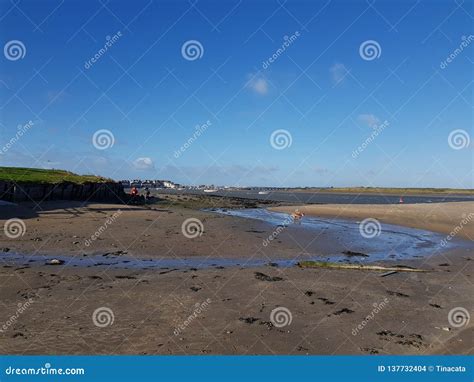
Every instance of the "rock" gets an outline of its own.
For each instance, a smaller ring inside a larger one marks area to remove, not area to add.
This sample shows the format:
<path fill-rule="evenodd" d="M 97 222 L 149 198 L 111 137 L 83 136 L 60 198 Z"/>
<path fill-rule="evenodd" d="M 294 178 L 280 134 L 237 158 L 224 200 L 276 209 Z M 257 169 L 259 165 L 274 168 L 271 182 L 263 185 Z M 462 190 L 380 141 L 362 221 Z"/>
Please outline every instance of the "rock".
<path fill-rule="evenodd" d="M 342 252 L 342 253 L 347 256 L 355 256 L 364 257 L 368 257 L 370 256 L 364 253 L 358 252 L 347 250 L 345 251 Z"/>
<path fill-rule="evenodd" d="M 272 282 L 278 281 L 282 281 L 283 279 L 284 278 L 274 276 L 276 277 L 269 276 L 263 273 L 259 272 L 255 272 L 254 274 L 256 279 L 263 281 Z"/>
<path fill-rule="evenodd" d="M 65 263 L 65 261 L 63 260 L 56 259 L 52 259 L 48 261 L 47 260 L 46 265 L 61 265 Z"/>

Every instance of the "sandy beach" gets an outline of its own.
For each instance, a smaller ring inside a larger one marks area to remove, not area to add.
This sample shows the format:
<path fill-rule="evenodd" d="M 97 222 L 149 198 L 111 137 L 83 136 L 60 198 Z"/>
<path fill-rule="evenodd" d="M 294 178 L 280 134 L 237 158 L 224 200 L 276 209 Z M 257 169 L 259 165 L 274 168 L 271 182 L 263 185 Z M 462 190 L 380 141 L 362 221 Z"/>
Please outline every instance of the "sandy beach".
<path fill-rule="evenodd" d="M 270 210 L 292 213 L 296 208 L 308 215 L 326 217 L 350 218 L 355 219 L 374 218 L 383 222 L 415 228 L 419 228 L 441 233 L 446 234 L 450 234 L 458 225 L 463 227 L 456 233 L 461 237 L 473 241 L 474 239 L 474 202 L 452 202 L 446 203 L 404 204 L 376 205 L 361 205 L 345 204 L 313 205 L 271 207 Z M 466 218 L 466 224 L 461 223 Z"/>
<path fill-rule="evenodd" d="M 2 260 L 0 267 L 0 288 L 2 308 L 0 318 L 0 352 L 4 354 L 370 354 L 472 354 L 472 324 L 453 326 L 448 319 L 449 312 L 459 307 L 472 311 L 472 247 L 463 247 L 425 258 L 403 261 L 403 265 L 429 270 L 424 273 L 398 272 L 382 278 L 380 272 L 332 269 L 305 269 L 297 267 L 276 267 L 271 261 L 277 258 L 303 258 L 318 247 L 303 248 L 301 244 L 310 235 L 295 227 L 287 228 L 271 245 L 265 246 L 261 243 L 275 228 L 264 222 L 201 211 L 201 207 L 256 207 L 232 200 L 170 196 L 161 202 L 148 206 L 129 206 L 95 203 L 53 202 L 0 207 L 0 222 L 3 226 L 9 218 L 22 218 L 26 227 L 24 235 L 14 239 L 1 235 L 0 246 L 6 254 L 27 254 L 21 263 Z M 358 206 L 353 208 L 328 206 L 298 207 L 303 211 L 320 216 L 341 216 L 358 219 L 369 216 L 391 223 L 449 233 L 462 214 L 472 212 L 473 203 L 449 203 L 444 205 Z M 146 259 L 177 259 L 194 257 L 211 259 L 228 258 L 242 259 L 241 266 L 225 267 L 216 265 L 201 269 L 190 267 L 146 268 Z M 202 234 L 192 238 L 184 237 L 182 227 L 186 219 L 198 219 L 203 225 Z M 84 266 L 46 265 L 55 255 L 84 259 Z M 125 259 L 144 259 L 142 268 L 133 262 L 118 267 L 97 263 L 97 256 L 116 259 L 117 264 Z M 245 259 L 263 259 L 268 265 L 257 267 L 245 267 Z M 463 229 L 462 238 L 468 238 L 473 231 L 471 224 Z M 275 309 L 285 325 L 279 326 L 275 316 Z M 292 207 L 271 207 L 288 212 Z"/>

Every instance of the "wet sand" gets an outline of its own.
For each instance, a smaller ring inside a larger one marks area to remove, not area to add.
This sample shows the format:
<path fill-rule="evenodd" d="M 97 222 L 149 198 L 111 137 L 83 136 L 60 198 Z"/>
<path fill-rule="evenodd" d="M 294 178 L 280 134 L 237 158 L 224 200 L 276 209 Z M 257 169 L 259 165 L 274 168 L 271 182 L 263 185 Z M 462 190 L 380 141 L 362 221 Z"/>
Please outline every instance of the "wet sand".
<path fill-rule="evenodd" d="M 0 262 L 0 292 L 2 309 L 0 315 L 0 353 L 5 354 L 340 354 L 472 354 L 472 324 L 453 327 L 447 319 L 452 308 L 462 307 L 472 312 L 472 248 L 460 248 L 433 256 L 396 263 L 431 270 L 426 273 L 396 273 L 382 278 L 379 272 L 344 270 L 286 268 L 267 265 L 255 268 L 231 267 L 148 269 L 121 269 L 91 264 L 85 267 L 31 263 L 25 260 L 24 264 Z M 263 247 L 262 242 L 275 228 L 262 221 L 231 217 L 197 210 L 198 205 L 171 199 L 149 207 L 127 207 L 115 205 L 50 202 L 42 205 L 43 211 L 33 210 L 33 205 L 0 208 L 0 223 L 11 217 L 22 218 L 26 225 L 26 233 L 15 240 L 1 235 L 0 247 L 12 253 L 29 254 L 33 260 L 53 255 L 81 257 L 100 256 L 151 258 L 213 257 L 266 259 L 304 257 L 311 251 L 302 247 L 306 235 L 298 236 L 298 226 L 283 231 L 271 245 Z M 184 237 L 180 226 L 188 218 L 196 218 L 203 222 L 204 234 L 192 239 Z M 271 312 L 281 306 L 291 313 L 291 324 L 279 327 L 273 324 Z M 119 209 L 123 212 L 89 247 L 83 243 Z M 212 201 L 212 207 L 222 207 L 219 202 Z M 94 311 L 102 312 L 93 322 Z"/>
<path fill-rule="evenodd" d="M 312 205 L 271 207 L 270 210 L 282 212 L 290 213 L 297 209 L 311 216 L 329 217 L 352 218 L 356 219 L 373 218 L 377 219 L 383 222 L 416 228 L 424 229 L 445 234 L 450 234 L 457 226 L 463 226 L 456 236 L 474 241 L 474 202 L 450 202 L 448 203 L 406 204 L 390 205 L 358 205 L 344 204 Z M 466 224 L 462 223 L 463 219 L 469 220 Z"/>

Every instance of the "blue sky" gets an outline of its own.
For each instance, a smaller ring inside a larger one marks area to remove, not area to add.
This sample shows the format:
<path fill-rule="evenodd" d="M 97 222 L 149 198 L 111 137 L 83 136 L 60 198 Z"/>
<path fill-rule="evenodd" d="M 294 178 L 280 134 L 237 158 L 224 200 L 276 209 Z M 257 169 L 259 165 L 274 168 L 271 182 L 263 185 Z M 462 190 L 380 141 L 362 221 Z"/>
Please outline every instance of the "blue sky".
<path fill-rule="evenodd" d="M 472 3 L 449 1 L 156 1 L 1 1 L 0 24 L 4 53 L 0 60 L 0 163 L 4 165 L 68 169 L 80 173 L 93 173 L 118 178 L 170 179 L 186 184 L 289 186 L 386 186 L 474 188 L 474 145 L 472 109 L 473 15 Z M 105 133 L 105 141 L 92 140 Z M 184 44 L 192 46 L 189 51 L 182 50 Z M 193 45 L 199 54 L 193 56 Z M 32 127 L 23 128 L 31 120 Z"/>

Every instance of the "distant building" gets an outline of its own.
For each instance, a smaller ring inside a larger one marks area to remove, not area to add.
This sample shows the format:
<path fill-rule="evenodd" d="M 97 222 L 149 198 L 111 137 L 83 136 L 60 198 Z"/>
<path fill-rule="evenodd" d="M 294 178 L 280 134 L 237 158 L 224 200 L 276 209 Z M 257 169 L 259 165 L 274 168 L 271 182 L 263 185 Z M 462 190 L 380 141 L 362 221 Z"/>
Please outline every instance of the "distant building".
<path fill-rule="evenodd" d="M 168 180 L 164 180 L 162 181 L 165 188 L 173 188 L 171 189 L 177 188 L 176 184 L 175 183 Z"/>

